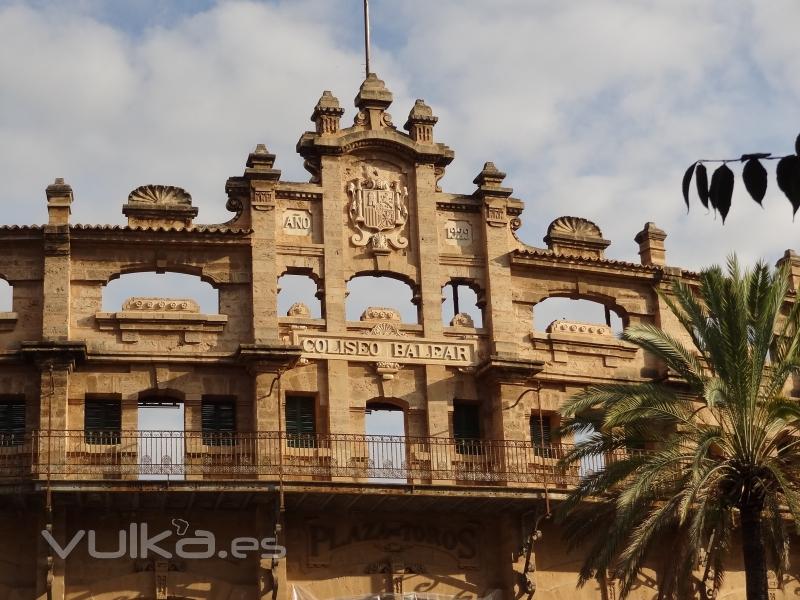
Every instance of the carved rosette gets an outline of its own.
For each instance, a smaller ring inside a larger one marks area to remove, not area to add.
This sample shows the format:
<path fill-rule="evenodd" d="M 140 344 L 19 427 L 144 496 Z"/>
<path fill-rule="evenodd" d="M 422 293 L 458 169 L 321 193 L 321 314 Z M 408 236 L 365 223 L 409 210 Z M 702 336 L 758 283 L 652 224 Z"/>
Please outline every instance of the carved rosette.
<path fill-rule="evenodd" d="M 585 334 L 611 336 L 612 332 L 610 326 L 591 323 L 576 322 L 564 320 L 555 320 L 548 325 L 545 332 L 552 333 Z"/>
<path fill-rule="evenodd" d="M 359 319 L 362 321 L 387 321 L 400 322 L 401 320 L 400 314 L 396 309 L 384 307 L 368 307 L 362 314 Z"/>
<path fill-rule="evenodd" d="M 362 176 L 348 183 L 347 192 L 350 199 L 348 209 L 351 225 L 359 232 L 351 236 L 351 241 L 357 248 L 369 245 L 372 252 L 378 254 L 387 254 L 393 249 L 402 249 L 408 247 L 408 239 L 402 236 L 402 230 L 408 218 L 407 200 L 408 196 L 407 188 L 398 180 L 390 180 L 379 172 L 377 168 L 362 165 Z"/>

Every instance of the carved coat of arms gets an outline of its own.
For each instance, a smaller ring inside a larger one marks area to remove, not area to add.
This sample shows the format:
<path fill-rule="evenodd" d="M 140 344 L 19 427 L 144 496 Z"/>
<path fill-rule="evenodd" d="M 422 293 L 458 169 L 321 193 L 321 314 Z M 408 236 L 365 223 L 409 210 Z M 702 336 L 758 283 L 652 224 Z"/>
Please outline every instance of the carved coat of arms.
<path fill-rule="evenodd" d="M 350 182 L 346 188 L 350 197 L 349 212 L 351 223 L 359 231 L 350 238 L 355 246 L 365 246 L 371 243 L 372 251 L 380 253 L 389 252 L 390 248 L 400 249 L 408 246 L 408 240 L 400 234 L 408 218 L 407 202 L 408 190 L 398 181 L 390 181 L 379 174 L 378 170 L 364 165 L 361 177 Z"/>

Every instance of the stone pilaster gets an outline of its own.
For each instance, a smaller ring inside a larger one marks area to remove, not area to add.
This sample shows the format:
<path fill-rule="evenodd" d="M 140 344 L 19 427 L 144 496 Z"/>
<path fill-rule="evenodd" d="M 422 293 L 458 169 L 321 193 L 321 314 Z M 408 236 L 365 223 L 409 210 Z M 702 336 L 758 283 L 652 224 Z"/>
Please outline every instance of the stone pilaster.
<path fill-rule="evenodd" d="M 492 345 L 491 350 L 493 354 L 503 354 L 514 355 L 517 351 L 515 330 L 518 326 L 515 318 L 510 290 L 512 288 L 509 257 L 513 237 L 510 230 L 511 222 L 508 211 L 509 204 L 522 205 L 519 201 L 511 199 L 512 189 L 500 186 L 506 174 L 499 171 L 492 162 L 487 162 L 473 182 L 479 187 L 474 194 L 483 201 L 486 248 L 486 279 L 487 283 L 485 315 L 487 322 L 484 326 L 491 332 Z"/>
<path fill-rule="evenodd" d="M 275 187 L 280 177 L 280 171 L 272 168 L 274 163 L 275 155 L 268 152 L 264 145 L 259 144 L 248 158 L 244 178 L 250 182 L 250 223 L 253 230 L 251 238 L 251 251 L 252 269 L 251 280 L 253 315 L 253 341 L 257 344 L 272 342 L 278 339 L 277 294 L 277 280 L 279 275 L 275 258 L 277 219 Z"/>
<path fill-rule="evenodd" d="M 72 188 L 60 178 L 46 188 L 48 215 L 48 222 L 44 229 L 43 307 L 42 338 L 48 340 L 69 340 L 70 320 L 70 282 L 71 278 L 70 257 L 70 242 L 69 219 L 73 197 Z"/>

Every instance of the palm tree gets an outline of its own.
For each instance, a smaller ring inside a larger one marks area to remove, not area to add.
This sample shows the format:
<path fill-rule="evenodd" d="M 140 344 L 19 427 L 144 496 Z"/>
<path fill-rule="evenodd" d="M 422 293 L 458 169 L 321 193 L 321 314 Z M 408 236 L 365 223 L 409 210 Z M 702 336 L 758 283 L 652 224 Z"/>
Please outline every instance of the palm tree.
<path fill-rule="evenodd" d="M 659 599 L 690 598 L 697 594 L 699 568 L 701 590 L 712 598 L 723 581 L 725 556 L 735 541 L 733 531 L 738 527 L 746 577 L 747 600 L 767 600 L 767 563 L 781 581 L 788 564 L 788 522 L 800 524 L 800 405 L 784 393 L 790 377 L 800 372 L 800 303 L 789 302 L 787 269 L 773 270 L 761 261 L 751 270 L 742 271 L 735 257 L 728 260 L 727 273 L 717 266 L 703 271 L 695 288 L 678 280 L 662 297 L 682 327 L 673 335 L 651 325 L 630 326 L 621 336 L 661 360 L 668 368 L 669 376 L 660 381 L 592 386 L 565 403 L 563 432 L 585 436 L 564 459 L 565 466 L 604 455 L 605 467 L 584 477 L 559 510 L 570 547 L 586 546 L 586 557 L 579 574 L 579 585 L 609 574 L 621 583 L 621 598 L 625 598 L 637 584 L 642 568 L 667 554 L 659 573 Z M 647 451 L 631 450 L 646 445 Z"/>

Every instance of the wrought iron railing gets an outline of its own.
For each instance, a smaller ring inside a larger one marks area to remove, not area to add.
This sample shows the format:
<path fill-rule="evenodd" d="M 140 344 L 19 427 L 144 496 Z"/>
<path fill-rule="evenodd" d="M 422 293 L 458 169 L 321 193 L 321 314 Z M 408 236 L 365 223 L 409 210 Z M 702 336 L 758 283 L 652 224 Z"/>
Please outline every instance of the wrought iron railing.
<path fill-rule="evenodd" d="M 274 432 L 244 433 L 215 433 L 196 431 L 123 431 L 110 432 L 60 431 L 30 431 L 5 443 L 0 437 L 0 479 L 105 480 L 242 480 L 303 481 L 500 486 L 511 485 L 566 487 L 575 485 L 584 474 L 602 468 L 617 456 L 601 455 L 583 460 L 580 465 L 563 469 L 558 462 L 572 448 L 567 445 L 536 446 L 527 441 L 499 440 L 470 440 L 433 437 L 409 437 L 342 434 L 297 436 Z"/>

